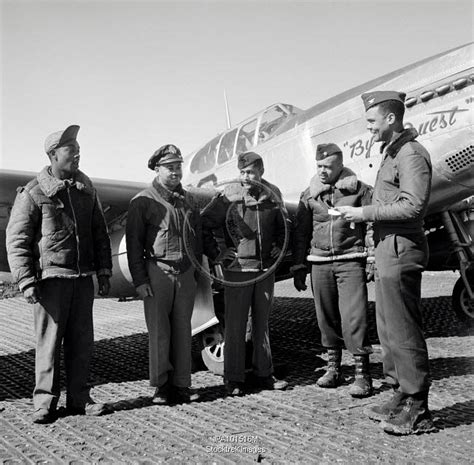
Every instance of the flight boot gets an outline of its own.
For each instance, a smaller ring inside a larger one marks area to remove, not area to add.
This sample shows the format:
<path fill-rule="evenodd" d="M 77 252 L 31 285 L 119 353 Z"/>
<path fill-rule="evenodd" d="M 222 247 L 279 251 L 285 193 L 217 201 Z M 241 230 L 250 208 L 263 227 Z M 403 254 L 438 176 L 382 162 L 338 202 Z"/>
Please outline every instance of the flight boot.
<path fill-rule="evenodd" d="M 244 383 L 240 382 L 225 380 L 225 386 L 226 396 L 240 396 L 244 395 Z"/>
<path fill-rule="evenodd" d="M 328 363 L 326 371 L 324 375 L 317 380 L 317 385 L 323 388 L 335 388 L 343 383 L 343 378 L 341 370 L 341 364 L 342 350 L 339 348 L 335 349 L 327 349 L 328 359 Z"/>
<path fill-rule="evenodd" d="M 170 384 L 167 382 L 161 386 L 157 387 L 154 394 L 152 398 L 152 403 L 158 405 L 166 405 L 170 403 L 171 397 L 171 388 Z"/>
<path fill-rule="evenodd" d="M 255 386 L 259 389 L 266 390 L 285 390 L 288 386 L 288 382 L 284 380 L 279 380 L 272 375 L 264 377 L 256 377 L 254 382 Z"/>
<path fill-rule="evenodd" d="M 188 387 L 181 387 L 173 386 L 170 391 L 170 395 L 168 399 L 170 404 L 182 404 L 199 401 L 200 397 L 199 393 Z"/>
<path fill-rule="evenodd" d="M 372 385 L 372 379 L 370 374 L 369 361 L 369 354 L 358 354 L 354 355 L 355 369 L 355 379 L 353 383 L 350 387 L 349 392 L 352 397 L 358 398 L 362 398 L 371 396 L 373 392 Z"/>
<path fill-rule="evenodd" d="M 407 395 L 402 409 L 395 415 L 393 415 L 382 421 L 381 425 L 386 433 L 394 435 L 404 435 L 430 433 L 438 430 L 433 422 L 431 414 L 428 408 L 428 391 L 412 395 Z"/>

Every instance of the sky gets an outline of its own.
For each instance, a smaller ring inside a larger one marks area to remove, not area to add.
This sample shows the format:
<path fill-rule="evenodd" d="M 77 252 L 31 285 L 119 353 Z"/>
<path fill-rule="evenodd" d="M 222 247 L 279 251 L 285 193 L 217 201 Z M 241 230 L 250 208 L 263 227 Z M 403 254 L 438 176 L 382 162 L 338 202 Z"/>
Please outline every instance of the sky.
<path fill-rule="evenodd" d="M 233 125 L 278 101 L 306 109 L 341 92 L 416 61 L 473 41 L 473 4 L 471 0 L 391 0 L 238 1 L 208 1 L 44 0 L 0 0 L 1 42 L 1 68 L 0 169 L 38 171 L 49 162 L 43 148 L 45 136 L 73 124 L 80 124 L 81 169 L 92 177 L 149 182 L 154 174 L 146 168 L 148 159 L 157 148 L 166 143 L 175 143 L 187 155 L 227 128 L 223 91 L 226 90 Z"/>

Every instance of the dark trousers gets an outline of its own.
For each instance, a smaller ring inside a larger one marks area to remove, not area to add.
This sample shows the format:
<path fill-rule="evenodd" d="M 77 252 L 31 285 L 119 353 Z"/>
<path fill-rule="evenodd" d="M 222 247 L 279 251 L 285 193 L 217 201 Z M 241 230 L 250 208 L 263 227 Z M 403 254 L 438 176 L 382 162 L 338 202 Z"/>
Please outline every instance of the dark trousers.
<path fill-rule="evenodd" d="M 274 295 L 274 272 L 260 282 L 247 285 L 243 287 L 225 287 L 225 334 L 224 357 L 224 376 L 226 380 L 237 382 L 245 382 L 246 334 L 247 322 L 250 308 L 252 319 L 252 334 L 253 350 L 252 361 L 253 371 L 256 376 L 265 377 L 273 374 L 273 368 L 269 336 L 269 329 L 268 322 Z M 242 282 L 254 279 L 262 274 L 262 272 L 238 272 L 228 271 L 224 274 L 226 279 L 232 282 Z"/>
<path fill-rule="evenodd" d="M 377 271 L 375 276 L 377 329 L 379 338 L 383 351 L 383 368 L 388 384 L 399 385 L 402 392 L 411 395 L 429 390 L 429 364 L 427 348 L 422 329 L 421 298 L 421 283 L 422 273 L 428 261 L 428 250 L 426 238 L 422 235 L 414 236 L 388 235 L 376 245 L 375 256 Z"/>
<path fill-rule="evenodd" d="M 94 340 L 92 311 L 94 295 L 94 290 L 92 277 L 83 277 L 74 279 L 56 278 L 47 279 L 40 282 L 39 287 L 41 298 L 39 302 L 34 305 L 34 322 L 36 338 L 36 383 L 33 395 L 33 400 L 35 411 L 41 408 L 52 409 L 56 408 L 60 393 L 60 352 L 62 342 L 64 347 L 64 360 L 66 373 L 67 401 L 69 406 L 83 407 L 89 399 L 89 388 L 87 381 Z"/>
<path fill-rule="evenodd" d="M 191 353 L 192 335 L 191 320 L 196 290 L 196 281 L 194 277 L 194 268 L 190 267 L 185 273 L 174 274 L 161 268 L 154 262 L 147 261 L 147 270 L 154 296 L 144 298 L 144 309 L 146 322 L 149 335 L 149 361 L 150 385 L 156 387 L 161 386 L 169 380 L 172 385 L 179 387 L 189 387 L 191 383 Z"/>
<path fill-rule="evenodd" d="M 371 353 L 372 351 L 367 335 L 367 314 L 368 302 L 365 271 L 365 260 L 312 263 L 311 280 L 318 324 L 321 332 L 321 344 L 327 348 L 341 348 L 345 345 L 352 354 L 362 354 Z"/>

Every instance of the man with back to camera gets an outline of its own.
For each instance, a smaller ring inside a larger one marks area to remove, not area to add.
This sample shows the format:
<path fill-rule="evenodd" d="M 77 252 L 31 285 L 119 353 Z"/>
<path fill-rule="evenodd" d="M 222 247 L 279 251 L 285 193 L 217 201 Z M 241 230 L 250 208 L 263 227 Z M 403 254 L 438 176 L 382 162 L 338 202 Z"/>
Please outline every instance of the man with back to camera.
<path fill-rule="evenodd" d="M 8 226 L 6 243 L 10 267 L 14 278 L 28 303 L 33 304 L 36 339 L 36 383 L 33 394 L 34 411 L 33 423 L 49 423 L 55 420 L 60 392 L 60 349 L 63 342 L 67 392 L 66 412 L 70 414 L 100 415 L 107 412 L 107 405 L 93 402 L 87 382 L 94 341 L 92 308 L 94 297 L 93 274 L 97 274 L 100 295 L 107 295 L 110 287 L 109 280 L 112 267 L 110 242 L 102 209 L 96 192 L 89 178 L 79 170 L 80 148 L 76 138 L 80 126 L 72 125 L 47 137 L 44 147 L 51 164 L 43 169 L 36 178 L 18 190 Z"/>
<path fill-rule="evenodd" d="M 328 366 L 324 375 L 318 379 L 317 384 L 324 388 L 336 388 L 344 382 L 341 370 L 341 358 L 343 345 L 353 354 L 355 365 L 355 379 L 348 392 L 354 397 L 366 397 L 372 395 L 372 383 L 369 367 L 369 355 L 372 351 L 368 338 L 367 312 L 368 304 L 366 281 L 366 267 L 368 251 L 373 252 L 371 227 L 362 223 L 351 225 L 340 217 L 334 209 L 342 205 L 360 206 L 371 204 L 371 188 L 357 179 L 356 174 L 343 165 L 343 155 L 341 149 L 334 143 L 317 145 L 316 151 L 317 173 L 311 180 L 309 187 L 302 193 L 298 207 L 293 235 L 293 256 L 295 264 L 291 269 L 294 275 L 294 286 L 299 291 L 306 289 L 307 260 L 311 265 L 311 280 L 318 324 L 321 332 L 321 341 L 328 354 Z"/>
<path fill-rule="evenodd" d="M 194 199 L 181 185 L 183 160 L 179 148 L 171 144 L 167 144 L 155 151 L 148 162 L 148 167 L 157 173 L 152 185 L 135 196 L 130 203 L 126 227 L 126 240 L 129 269 L 139 297 L 143 299 L 146 322 L 149 334 L 149 357 L 150 385 L 156 388 L 152 403 L 159 404 L 187 403 L 198 398 L 197 394 L 191 392 L 191 350 L 192 334 L 191 321 L 196 290 L 195 270 L 185 248 L 185 222 L 189 225 L 190 248 L 197 255 L 201 254 L 201 234 L 199 210 L 195 205 Z"/>
<path fill-rule="evenodd" d="M 282 252 L 285 234 L 284 218 L 282 213 L 283 205 L 280 190 L 262 178 L 264 172 L 263 159 L 255 152 L 245 152 L 238 155 L 238 167 L 240 174 L 240 184 L 234 183 L 227 186 L 222 194 L 218 194 L 202 212 L 205 253 L 214 261 L 226 264 L 224 276 L 227 281 L 241 283 L 254 280 L 263 275 Z M 262 389 L 286 389 L 288 382 L 273 377 L 273 367 L 269 336 L 268 322 L 273 300 L 275 273 L 272 272 L 262 280 L 237 287 L 225 286 L 225 324 L 224 373 L 226 392 L 230 397 L 244 394 L 246 348 L 245 342 L 247 323 L 250 308 L 252 317 L 252 338 L 253 346 L 252 365 L 256 387 Z M 225 250 L 220 251 L 212 233 L 220 228 L 224 229 Z"/>
<path fill-rule="evenodd" d="M 435 431 L 428 405 L 428 395 L 430 386 L 428 353 L 422 327 L 421 302 L 421 283 L 422 273 L 428 262 L 428 247 L 423 228 L 423 218 L 427 208 L 430 193 L 432 171 L 429 153 L 416 139 L 418 135 L 415 129 L 404 129 L 403 121 L 405 93 L 391 91 L 376 91 L 361 95 L 366 112 L 367 128 L 373 135 L 375 142 L 382 142 L 383 159 L 379 168 L 374 189 L 372 205 L 358 208 L 342 207 L 338 209 L 349 222 L 374 221 L 376 276 L 376 310 L 378 334 L 383 351 L 383 366 L 386 382 L 394 388 L 394 394 L 389 402 L 371 407 L 368 411 L 369 417 L 382 422 L 382 426 L 387 433 L 401 435 Z"/>

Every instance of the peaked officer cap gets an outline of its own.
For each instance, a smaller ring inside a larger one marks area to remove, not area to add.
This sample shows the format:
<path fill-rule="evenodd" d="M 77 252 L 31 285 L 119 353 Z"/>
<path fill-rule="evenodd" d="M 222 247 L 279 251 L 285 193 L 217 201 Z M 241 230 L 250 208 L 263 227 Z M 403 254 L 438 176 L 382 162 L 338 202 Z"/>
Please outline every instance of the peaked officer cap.
<path fill-rule="evenodd" d="M 169 163 L 179 162 L 183 163 L 183 160 L 180 149 L 176 146 L 172 144 L 166 144 L 161 147 L 155 151 L 148 161 L 148 165 L 149 169 L 154 170 L 157 165 L 163 165 Z"/>

